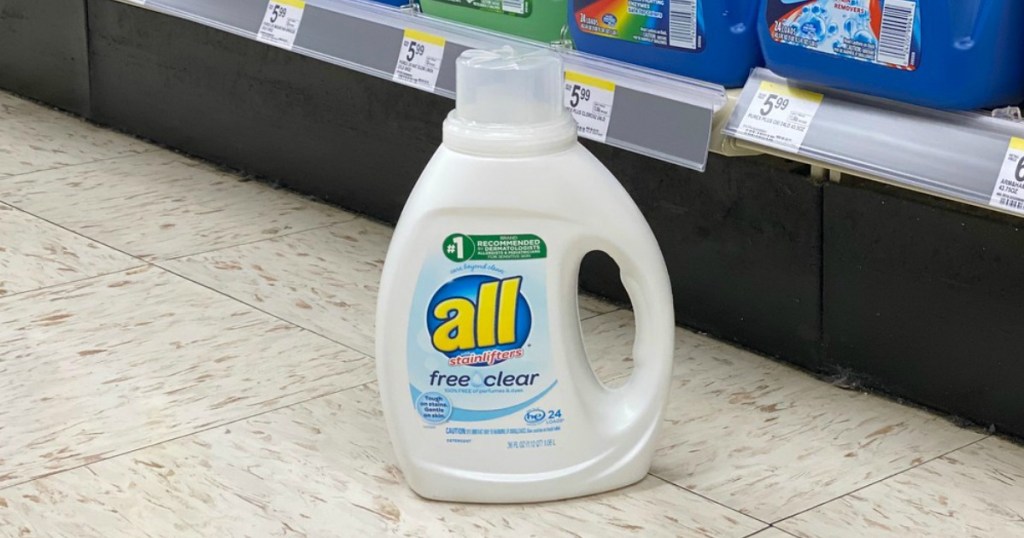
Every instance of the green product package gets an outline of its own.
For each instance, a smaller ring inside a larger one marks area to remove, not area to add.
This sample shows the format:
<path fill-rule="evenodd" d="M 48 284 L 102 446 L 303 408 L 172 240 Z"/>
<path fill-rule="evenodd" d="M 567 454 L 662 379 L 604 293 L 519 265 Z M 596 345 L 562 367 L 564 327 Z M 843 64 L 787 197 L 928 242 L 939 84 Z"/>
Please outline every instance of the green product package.
<path fill-rule="evenodd" d="M 426 14 L 463 23 L 469 25 L 549 43 L 560 40 L 567 23 L 568 4 L 566 0 L 420 0 L 422 11 Z"/>

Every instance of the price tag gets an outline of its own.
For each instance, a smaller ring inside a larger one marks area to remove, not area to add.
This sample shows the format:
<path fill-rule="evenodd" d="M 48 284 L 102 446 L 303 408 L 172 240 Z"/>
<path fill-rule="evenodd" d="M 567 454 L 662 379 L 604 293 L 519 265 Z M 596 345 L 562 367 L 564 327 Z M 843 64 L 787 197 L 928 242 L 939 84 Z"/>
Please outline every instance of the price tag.
<path fill-rule="evenodd" d="M 737 130 L 736 137 L 778 149 L 795 153 L 799 151 L 808 130 L 823 99 L 823 95 L 805 90 L 791 88 L 786 85 L 768 81 L 762 81 Z"/>
<path fill-rule="evenodd" d="M 272 45 L 291 50 L 298 32 L 305 6 L 305 2 L 301 0 L 271 0 L 268 4 L 266 12 L 257 35 L 257 40 Z"/>
<path fill-rule="evenodd" d="M 615 89 L 615 84 L 606 80 L 572 71 L 565 71 L 564 100 L 565 106 L 571 110 L 578 127 L 578 134 L 583 137 L 598 141 L 605 142 L 613 104 Z"/>
<path fill-rule="evenodd" d="M 1019 214 L 1024 215 L 1024 139 L 1013 137 L 1010 142 L 999 176 L 990 199 L 990 205 Z"/>
<path fill-rule="evenodd" d="M 393 81 L 431 91 L 434 91 L 444 55 L 445 40 L 441 37 L 411 29 L 406 29 L 404 35 L 393 77 Z"/>

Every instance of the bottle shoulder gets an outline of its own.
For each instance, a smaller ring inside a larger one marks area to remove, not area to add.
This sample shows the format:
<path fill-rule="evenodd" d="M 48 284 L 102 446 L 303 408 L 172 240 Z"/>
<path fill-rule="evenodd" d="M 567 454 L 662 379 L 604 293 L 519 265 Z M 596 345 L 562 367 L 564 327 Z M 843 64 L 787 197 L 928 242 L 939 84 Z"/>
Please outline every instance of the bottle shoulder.
<path fill-rule="evenodd" d="M 420 177 L 403 214 L 403 218 L 414 215 L 419 218 L 470 209 L 489 211 L 553 216 L 563 220 L 574 220 L 623 216 L 637 211 L 633 201 L 607 168 L 583 147 L 577 143 L 573 148 L 563 152 L 531 158 L 502 159 L 478 157 L 455 152 L 443 146 L 439 149 Z"/>

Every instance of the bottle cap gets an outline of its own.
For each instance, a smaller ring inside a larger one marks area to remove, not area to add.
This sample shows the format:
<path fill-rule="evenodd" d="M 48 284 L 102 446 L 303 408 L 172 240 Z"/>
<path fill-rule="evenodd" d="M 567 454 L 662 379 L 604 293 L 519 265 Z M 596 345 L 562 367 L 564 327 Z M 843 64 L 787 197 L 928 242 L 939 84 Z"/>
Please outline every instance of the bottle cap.
<path fill-rule="evenodd" d="M 558 121 L 565 112 L 562 91 L 562 68 L 560 58 L 546 51 L 518 54 L 509 46 L 494 51 L 472 50 L 464 52 L 457 60 L 456 75 L 456 111 L 459 118 L 466 121 L 512 125 L 525 125 Z"/>
<path fill-rule="evenodd" d="M 534 51 L 522 53 L 508 46 L 493 51 L 468 50 L 457 59 L 456 76 L 456 108 L 445 123 L 445 144 L 454 149 L 471 153 L 508 155 L 510 151 L 517 154 L 562 150 L 576 141 L 576 127 L 563 102 L 563 72 L 560 57 L 548 51 Z"/>

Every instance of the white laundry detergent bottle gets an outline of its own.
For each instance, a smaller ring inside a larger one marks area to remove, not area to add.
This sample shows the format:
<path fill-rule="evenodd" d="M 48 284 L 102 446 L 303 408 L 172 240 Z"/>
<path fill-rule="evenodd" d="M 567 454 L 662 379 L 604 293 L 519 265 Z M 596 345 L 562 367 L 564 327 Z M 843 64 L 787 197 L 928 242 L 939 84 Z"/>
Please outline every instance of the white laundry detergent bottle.
<path fill-rule="evenodd" d="M 550 52 L 519 54 L 507 48 L 496 51 L 469 50 L 457 62 L 457 106 L 444 123 L 443 143 L 424 170 L 405 207 L 387 255 L 379 295 L 376 338 L 377 368 L 383 409 L 399 464 L 410 487 L 424 498 L 485 503 L 546 501 L 616 489 L 642 480 L 650 467 L 670 384 L 675 334 L 669 277 L 657 241 L 634 202 L 608 170 L 577 141 L 576 126 L 563 105 L 561 60 Z M 637 316 L 633 374 L 623 387 L 608 389 L 595 376 L 584 349 L 577 303 L 578 272 L 584 255 L 594 250 L 607 252 L 617 263 Z"/>

